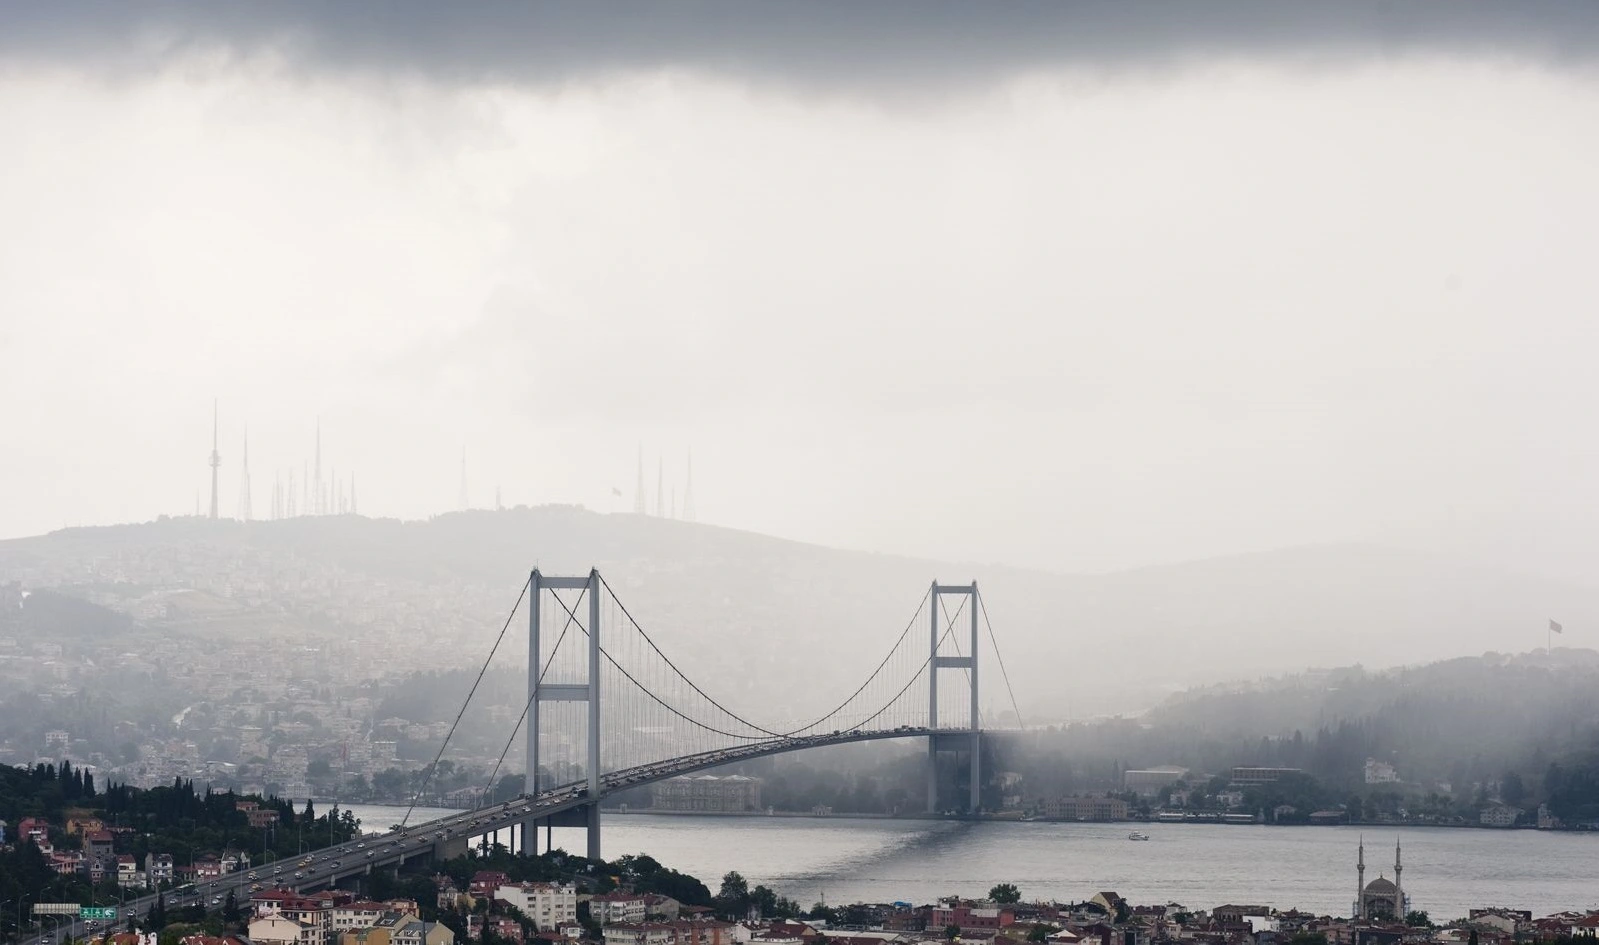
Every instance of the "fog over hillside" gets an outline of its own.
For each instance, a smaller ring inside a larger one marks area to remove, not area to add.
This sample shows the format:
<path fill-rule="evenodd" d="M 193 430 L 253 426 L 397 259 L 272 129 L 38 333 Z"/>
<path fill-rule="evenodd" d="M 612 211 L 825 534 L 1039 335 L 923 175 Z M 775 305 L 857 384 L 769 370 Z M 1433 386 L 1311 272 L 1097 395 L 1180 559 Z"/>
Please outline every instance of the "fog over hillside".
<path fill-rule="evenodd" d="M 863 678 L 906 628 L 930 582 L 978 580 L 1023 713 L 1029 723 L 1142 710 L 1184 687 L 1311 667 L 1358 664 L 1373 668 L 1542 645 L 1548 616 L 1564 620 L 1571 644 L 1599 621 L 1599 591 L 1459 564 L 1445 558 L 1368 545 L 1323 545 L 1099 575 L 1076 575 L 844 551 L 701 524 L 563 506 L 454 513 L 415 523 L 339 516 L 244 524 L 190 519 L 66 531 L 0 543 L 0 582 L 35 588 L 55 587 L 129 613 L 146 625 L 218 636 L 244 630 L 262 639 L 309 632 L 347 640 L 355 626 L 395 646 L 442 634 L 455 665 L 475 665 L 487 652 L 531 567 L 554 575 L 599 568 L 631 612 L 671 655 L 732 706 L 773 719 L 818 714 Z M 993 719 L 1010 708 L 999 673 L 985 675 L 984 712 Z M 511 645 L 495 662 L 514 665 L 526 648 Z"/>

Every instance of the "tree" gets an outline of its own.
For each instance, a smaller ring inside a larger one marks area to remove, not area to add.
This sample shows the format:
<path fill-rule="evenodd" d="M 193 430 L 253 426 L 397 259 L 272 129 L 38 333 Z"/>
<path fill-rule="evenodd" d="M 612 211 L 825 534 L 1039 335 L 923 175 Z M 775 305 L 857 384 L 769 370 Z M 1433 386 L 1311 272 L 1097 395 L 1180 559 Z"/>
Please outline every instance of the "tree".
<path fill-rule="evenodd" d="M 1419 928 L 1432 928 L 1429 915 L 1426 911 L 1414 910 L 1407 913 L 1405 917 L 1405 924 L 1410 927 Z"/>
<path fill-rule="evenodd" d="M 944 938 L 949 941 L 954 941 L 959 938 L 961 930 L 959 926 L 955 924 L 948 924 L 944 930 Z"/>
<path fill-rule="evenodd" d="M 1011 883 L 1001 883 L 992 887 L 987 895 L 989 899 L 1000 904 L 1014 904 L 1020 901 L 1020 893 L 1018 887 Z"/>
<path fill-rule="evenodd" d="M 225 900 L 222 911 L 222 920 L 229 925 L 239 922 L 242 916 L 238 904 L 235 890 L 230 889 Z"/>
<path fill-rule="evenodd" d="M 730 871 L 723 876 L 720 888 L 716 898 L 718 909 L 726 918 L 735 919 L 741 918 L 747 911 L 750 903 L 750 890 L 746 879 L 737 871 Z"/>
<path fill-rule="evenodd" d="M 160 932 L 167 925 L 166 910 L 164 900 L 164 893 L 159 893 L 156 902 L 147 914 L 146 919 L 146 931 Z"/>
<path fill-rule="evenodd" d="M 1053 930 L 1052 928 L 1041 923 L 1035 923 L 1029 931 L 1027 941 L 1035 943 L 1041 943 L 1046 941 Z"/>

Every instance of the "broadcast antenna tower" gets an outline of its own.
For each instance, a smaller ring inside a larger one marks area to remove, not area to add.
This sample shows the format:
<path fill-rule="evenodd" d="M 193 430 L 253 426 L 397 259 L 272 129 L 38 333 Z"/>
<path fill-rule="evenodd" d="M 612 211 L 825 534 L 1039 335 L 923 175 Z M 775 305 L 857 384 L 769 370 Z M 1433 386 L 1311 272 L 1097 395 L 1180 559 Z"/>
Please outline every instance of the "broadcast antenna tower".
<path fill-rule="evenodd" d="M 645 489 L 646 489 L 641 443 L 638 449 L 637 482 L 635 493 L 634 513 L 640 515 L 647 514 Z"/>
<path fill-rule="evenodd" d="M 247 522 L 252 519 L 252 503 L 250 474 L 248 464 L 248 434 L 246 425 L 244 434 L 242 458 L 242 480 L 239 501 L 239 517 L 241 521 Z"/>
<path fill-rule="evenodd" d="M 693 523 L 696 519 L 693 500 L 692 481 L 692 449 L 688 451 L 687 466 L 687 473 L 682 506 L 682 519 Z"/>
<path fill-rule="evenodd" d="M 469 509 L 469 500 L 467 480 L 466 453 L 466 449 L 463 445 L 461 457 L 460 489 L 459 494 L 459 509 L 464 510 Z"/>
<path fill-rule="evenodd" d="M 217 407 L 216 401 L 214 399 L 213 422 L 213 449 L 210 455 L 209 463 L 211 470 L 211 485 L 210 506 L 209 510 L 210 518 L 214 520 L 218 518 L 218 472 L 221 462 L 218 447 L 218 430 Z"/>
<path fill-rule="evenodd" d="M 312 514 L 321 515 L 327 511 L 326 507 L 323 483 L 321 473 L 320 428 L 320 420 L 318 417 L 316 425 L 316 432 L 314 470 L 314 489 L 313 500 L 308 511 Z"/>

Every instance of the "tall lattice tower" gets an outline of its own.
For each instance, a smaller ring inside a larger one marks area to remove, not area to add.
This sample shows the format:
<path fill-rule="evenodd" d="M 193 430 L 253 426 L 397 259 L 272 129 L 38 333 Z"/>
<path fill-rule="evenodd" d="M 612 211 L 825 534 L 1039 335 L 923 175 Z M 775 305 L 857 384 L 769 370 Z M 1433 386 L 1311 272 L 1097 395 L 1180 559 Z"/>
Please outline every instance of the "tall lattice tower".
<path fill-rule="evenodd" d="M 458 502 L 460 510 L 465 510 L 469 508 L 469 499 L 467 473 L 466 458 L 466 447 L 463 445 L 461 456 L 460 483 Z"/>
<path fill-rule="evenodd" d="M 657 489 L 655 511 L 656 517 L 665 517 L 666 513 L 665 505 L 664 476 L 664 459 L 658 456 L 658 466 Z"/>
<path fill-rule="evenodd" d="M 218 472 L 221 462 L 218 446 L 218 421 L 217 404 L 214 399 L 213 420 L 213 449 L 210 455 L 209 463 L 211 470 L 211 487 L 209 513 L 209 517 L 214 520 L 218 518 Z"/>
<path fill-rule="evenodd" d="M 693 523 L 696 519 L 693 497 L 692 462 L 692 448 L 688 450 L 686 478 L 683 496 L 682 509 L 682 519 Z"/>
<path fill-rule="evenodd" d="M 252 520 L 251 480 L 248 464 L 248 433 L 246 425 L 244 433 L 242 453 L 242 478 L 238 503 L 238 516 L 241 521 L 248 522 Z"/>
<path fill-rule="evenodd" d="M 316 433 L 314 463 L 314 490 L 312 494 L 312 502 L 308 504 L 308 513 L 318 515 L 324 514 L 327 510 L 326 506 L 324 488 L 321 472 L 320 425 L 320 417 L 316 424 Z"/>
<path fill-rule="evenodd" d="M 646 486 L 643 462 L 642 443 L 638 448 L 637 475 L 634 510 L 635 514 L 643 515 L 647 514 L 646 499 Z"/>

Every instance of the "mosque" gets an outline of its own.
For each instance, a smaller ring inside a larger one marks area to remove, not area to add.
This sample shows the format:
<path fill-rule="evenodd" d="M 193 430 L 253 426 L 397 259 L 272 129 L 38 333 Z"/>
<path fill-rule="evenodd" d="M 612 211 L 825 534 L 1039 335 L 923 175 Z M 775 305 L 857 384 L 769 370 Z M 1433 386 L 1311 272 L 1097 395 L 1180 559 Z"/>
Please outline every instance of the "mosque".
<path fill-rule="evenodd" d="M 1357 862 L 1357 897 L 1354 903 L 1353 917 L 1357 919 L 1371 919 L 1384 918 L 1402 920 L 1410 910 L 1410 902 L 1402 890 L 1402 868 L 1400 843 L 1396 839 L 1394 871 L 1396 876 L 1390 881 L 1381 875 L 1369 883 L 1365 882 L 1364 846 L 1362 837 Z"/>

